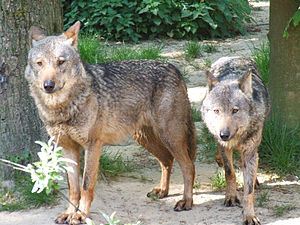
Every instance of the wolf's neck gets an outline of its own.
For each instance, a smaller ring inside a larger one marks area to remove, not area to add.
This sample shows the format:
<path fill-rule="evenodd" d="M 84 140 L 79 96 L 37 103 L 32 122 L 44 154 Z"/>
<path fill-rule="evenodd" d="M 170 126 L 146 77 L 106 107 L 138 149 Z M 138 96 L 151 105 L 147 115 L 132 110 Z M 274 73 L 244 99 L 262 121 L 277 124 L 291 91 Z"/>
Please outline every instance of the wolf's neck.
<path fill-rule="evenodd" d="M 46 125 L 51 125 L 64 123 L 68 123 L 72 119 L 76 118 L 76 115 L 80 113 L 86 107 L 91 96 L 91 89 L 89 83 L 81 82 L 83 83 L 77 84 L 72 89 L 66 90 L 62 90 L 58 93 L 51 95 L 39 92 L 34 93 L 41 96 L 34 99 L 38 99 L 36 103 L 38 108 L 39 113 L 42 120 Z"/>

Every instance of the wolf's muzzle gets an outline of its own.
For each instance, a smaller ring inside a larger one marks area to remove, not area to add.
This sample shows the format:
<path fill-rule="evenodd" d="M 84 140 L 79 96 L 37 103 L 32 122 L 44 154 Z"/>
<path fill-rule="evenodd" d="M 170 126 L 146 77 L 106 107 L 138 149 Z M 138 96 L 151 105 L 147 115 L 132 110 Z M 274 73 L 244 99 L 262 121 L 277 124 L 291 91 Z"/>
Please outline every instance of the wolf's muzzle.
<path fill-rule="evenodd" d="M 53 93 L 55 86 L 55 82 L 52 80 L 48 80 L 50 81 L 45 81 L 44 84 L 44 89 L 46 93 Z"/>
<path fill-rule="evenodd" d="M 220 134 L 221 139 L 224 141 L 228 141 L 230 137 L 230 132 L 225 130 L 226 131 L 221 131 Z"/>

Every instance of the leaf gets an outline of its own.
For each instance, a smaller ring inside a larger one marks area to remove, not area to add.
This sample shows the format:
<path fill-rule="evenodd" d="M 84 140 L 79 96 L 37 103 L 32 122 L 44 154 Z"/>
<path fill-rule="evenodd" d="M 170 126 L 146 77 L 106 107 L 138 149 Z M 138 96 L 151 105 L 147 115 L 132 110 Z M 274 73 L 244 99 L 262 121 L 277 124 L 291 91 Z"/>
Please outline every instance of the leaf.
<path fill-rule="evenodd" d="M 160 21 L 162 20 L 157 17 L 156 16 L 153 20 L 153 21 L 158 27 L 160 25 L 162 21 Z"/>
<path fill-rule="evenodd" d="M 299 24 L 300 20 L 300 10 L 298 7 L 298 9 L 292 18 L 294 23 L 294 26 L 297 26 Z"/>

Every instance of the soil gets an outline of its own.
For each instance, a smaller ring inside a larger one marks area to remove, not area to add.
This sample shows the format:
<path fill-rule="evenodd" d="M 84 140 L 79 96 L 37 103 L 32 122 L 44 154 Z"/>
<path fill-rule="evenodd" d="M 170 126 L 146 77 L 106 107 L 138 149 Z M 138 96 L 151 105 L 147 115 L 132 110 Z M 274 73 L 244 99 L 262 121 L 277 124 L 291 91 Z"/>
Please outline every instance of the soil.
<path fill-rule="evenodd" d="M 214 176 L 219 169 L 216 163 L 205 163 L 197 160 L 195 163 L 197 188 L 194 188 L 194 206 L 192 210 L 181 212 L 173 212 L 173 205 L 182 198 L 183 188 L 183 178 L 178 164 L 174 164 L 171 180 L 169 197 L 158 200 L 152 200 L 146 197 L 146 193 L 158 184 L 160 177 L 160 168 L 154 157 L 134 142 L 130 141 L 124 145 L 106 147 L 107 151 L 121 153 L 123 157 L 134 163 L 137 169 L 134 171 L 115 178 L 100 179 L 96 187 L 94 200 L 90 211 L 95 224 L 105 223 L 104 217 L 100 214 L 100 210 L 111 216 L 112 212 L 117 212 L 115 217 L 119 219 L 124 223 L 133 223 L 140 221 L 147 225 L 163 224 L 168 225 L 190 225 L 194 224 L 201 225 L 229 225 L 242 223 L 242 209 L 238 207 L 227 207 L 223 205 L 225 190 L 217 190 L 212 187 L 210 178 Z M 252 12 L 256 22 L 248 25 L 248 34 L 244 36 L 238 36 L 233 38 L 203 42 L 217 45 L 217 53 L 206 53 L 201 57 L 188 62 L 184 57 L 184 41 L 164 40 L 166 46 L 163 51 L 163 55 L 169 57 L 171 62 L 177 65 L 188 77 L 187 85 L 191 102 L 197 105 L 203 96 L 205 83 L 204 73 L 207 68 L 206 63 L 209 59 L 212 62 L 223 56 L 232 56 L 236 55 L 251 56 L 251 48 L 259 46 L 267 40 L 269 7 L 269 2 L 265 1 L 259 2 L 251 2 L 254 8 Z M 275 225 L 293 225 L 300 224 L 300 181 L 293 176 L 290 181 L 274 181 L 274 176 L 262 172 L 257 175 L 261 185 L 256 192 L 256 204 L 255 211 L 262 224 Z M 60 203 L 55 206 L 16 212 L 0 212 L 0 225 L 53 225 L 56 217 L 66 209 L 67 202 L 61 198 Z M 289 206 L 291 210 L 284 211 L 283 215 L 279 215 L 278 211 Z M 259 207 L 259 198 L 264 195 L 268 196 Z M 146 46 L 150 42 L 145 42 L 141 44 Z M 197 151 L 202 151 L 200 144 Z M 239 195 L 242 196 L 242 190 L 239 190 Z M 197 123 L 198 128 L 202 123 Z"/>

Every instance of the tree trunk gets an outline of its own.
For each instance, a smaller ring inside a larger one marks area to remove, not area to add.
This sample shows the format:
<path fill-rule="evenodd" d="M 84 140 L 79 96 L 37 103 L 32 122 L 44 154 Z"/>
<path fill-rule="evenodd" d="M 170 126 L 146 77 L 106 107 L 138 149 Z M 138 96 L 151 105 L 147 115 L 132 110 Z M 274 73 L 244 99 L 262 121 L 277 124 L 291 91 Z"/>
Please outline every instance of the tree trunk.
<path fill-rule="evenodd" d="M 43 0 L 39 1 L 35 0 L 0 0 L 0 84 L 0 158 L 13 158 L 16 156 L 28 158 L 28 153 L 34 156 L 39 147 L 33 141 L 40 140 L 46 141 L 46 133 L 40 120 L 32 98 L 29 93 L 28 84 L 24 77 L 24 73 L 27 61 L 27 56 L 29 48 L 28 33 L 29 28 L 33 25 L 40 27 L 44 30 L 46 34 L 62 32 L 63 28 L 62 13 L 62 6 L 60 0 Z M 1 165 L 0 172 L 0 178 L 6 178 L 10 176 L 12 170 Z"/>
<path fill-rule="evenodd" d="M 300 2 L 295 0 L 270 0 L 270 31 L 269 35 L 271 51 L 270 60 L 270 73 L 269 86 L 272 104 L 272 109 L 274 112 L 278 112 L 281 119 L 286 122 L 292 127 L 299 123 L 300 119 L 300 96 L 299 98 L 300 90 L 300 24 L 296 27 L 291 24 L 288 30 L 289 38 L 287 39 L 283 37 L 283 32 L 288 21 L 294 14 L 297 10 L 300 4 Z"/>

